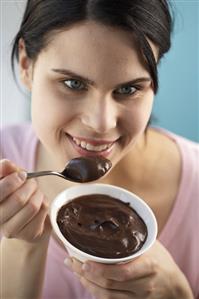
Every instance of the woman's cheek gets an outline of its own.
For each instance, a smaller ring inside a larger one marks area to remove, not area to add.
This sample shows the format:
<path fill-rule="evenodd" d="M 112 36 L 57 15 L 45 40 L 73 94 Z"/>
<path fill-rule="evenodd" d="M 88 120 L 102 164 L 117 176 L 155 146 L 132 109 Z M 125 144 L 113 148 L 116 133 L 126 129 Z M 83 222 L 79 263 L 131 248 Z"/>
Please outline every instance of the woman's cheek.
<path fill-rule="evenodd" d="M 128 130 L 134 135 L 141 133 L 145 130 L 147 124 L 151 114 L 152 106 L 153 105 L 147 105 L 147 107 L 142 105 L 142 107 L 136 106 L 129 108 L 126 112 L 124 116 L 124 124 L 127 130 Z"/>
<path fill-rule="evenodd" d="M 44 124 L 48 124 L 48 126 L 58 125 L 60 123 L 64 122 L 64 121 L 71 110 L 68 104 L 67 103 L 66 99 L 62 98 L 59 93 L 54 91 L 50 94 L 49 90 L 39 92 L 39 90 L 38 89 L 36 93 L 32 92 L 32 105 L 31 109 L 32 113 L 32 118 L 33 122 L 40 123 L 40 125 Z"/>

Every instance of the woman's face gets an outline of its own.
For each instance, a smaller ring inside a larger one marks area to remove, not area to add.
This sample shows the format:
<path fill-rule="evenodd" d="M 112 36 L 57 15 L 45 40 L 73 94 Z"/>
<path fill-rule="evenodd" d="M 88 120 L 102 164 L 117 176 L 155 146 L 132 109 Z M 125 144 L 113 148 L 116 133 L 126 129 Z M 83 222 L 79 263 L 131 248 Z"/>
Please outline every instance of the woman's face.
<path fill-rule="evenodd" d="M 33 75 L 30 88 L 32 95 L 32 118 L 33 126 L 46 151 L 51 155 L 58 168 L 63 168 L 68 160 L 79 156 L 102 155 L 111 160 L 113 165 L 118 161 L 130 150 L 143 134 L 151 113 L 154 93 L 153 93 L 151 79 L 136 49 L 136 45 L 130 33 L 90 21 L 77 24 L 55 35 L 45 50 L 41 51 L 33 68 Z"/>

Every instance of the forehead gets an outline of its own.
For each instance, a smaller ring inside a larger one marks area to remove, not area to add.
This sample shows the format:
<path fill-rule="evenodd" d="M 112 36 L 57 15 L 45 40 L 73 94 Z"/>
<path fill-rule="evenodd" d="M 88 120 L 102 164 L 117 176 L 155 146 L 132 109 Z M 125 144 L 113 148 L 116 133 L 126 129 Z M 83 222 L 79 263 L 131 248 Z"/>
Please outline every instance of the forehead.
<path fill-rule="evenodd" d="M 59 31 L 51 31 L 47 49 L 53 48 L 59 48 L 63 46 L 67 47 L 69 50 L 72 46 L 77 49 L 80 45 L 84 47 L 81 50 L 90 46 L 97 48 L 99 51 L 99 45 L 102 51 L 101 45 L 105 46 L 106 50 L 109 48 L 111 44 L 115 46 L 116 44 L 118 47 L 118 51 L 123 45 L 123 48 L 128 47 L 132 49 L 136 49 L 136 43 L 133 37 L 132 33 L 122 30 L 122 29 L 104 25 L 100 23 L 93 21 L 87 21 L 83 22 L 80 22 L 68 27 L 64 28 Z"/>
<path fill-rule="evenodd" d="M 39 56 L 43 57 L 48 64 L 48 66 L 53 63 L 52 67 L 61 68 L 71 68 L 78 73 L 79 69 L 82 73 L 82 68 L 86 71 L 93 72 L 93 77 L 97 71 L 107 75 L 120 72 L 128 75 L 128 72 L 134 72 L 136 77 L 141 72 L 146 72 L 146 68 L 143 61 L 143 58 L 137 45 L 132 33 L 126 31 L 121 29 L 103 25 L 93 21 L 81 22 L 59 32 L 53 32 L 51 36 L 50 41 L 45 49 Z"/>

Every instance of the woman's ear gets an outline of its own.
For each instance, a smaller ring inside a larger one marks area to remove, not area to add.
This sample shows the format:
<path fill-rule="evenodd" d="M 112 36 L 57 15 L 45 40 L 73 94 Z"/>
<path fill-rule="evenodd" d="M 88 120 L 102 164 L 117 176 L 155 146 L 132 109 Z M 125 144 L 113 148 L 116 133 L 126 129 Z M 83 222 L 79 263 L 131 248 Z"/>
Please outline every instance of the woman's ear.
<path fill-rule="evenodd" d="M 21 82 L 22 82 L 29 91 L 31 91 L 32 87 L 33 66 L 33 62 L 27 55 L 25 44 L 23 39 L 21 37 L 18 44 L 19 62 L 19 73 Z"/>

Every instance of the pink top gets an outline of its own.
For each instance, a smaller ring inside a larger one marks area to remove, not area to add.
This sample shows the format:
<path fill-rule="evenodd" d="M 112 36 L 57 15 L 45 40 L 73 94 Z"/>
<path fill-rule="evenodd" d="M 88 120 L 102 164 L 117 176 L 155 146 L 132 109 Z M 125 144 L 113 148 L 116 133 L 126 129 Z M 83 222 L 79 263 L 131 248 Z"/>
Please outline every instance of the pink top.
<path fill-rule="evenodd" d="M 195 298 L 199 299 L 199 236 L 198 232 L 199 226 L 199 145 L 162 129 L 161 132 L 176 142 L 181 152 L 182 166 L 181 182 L 175 204 L 168 220 L 164 228 L 159 237 L 159 239 L 171 254 L 176 262 L 187 278 L 194 292 Z M 81 285 L 78 280 L 66 267 L 63 262 L 67 254 L 65 250 L 61 248 L 53 238 L 51 238 L 48 250 L 45 279 L 42 299 L 59 299 L 63 298 L 72 299 L 88 299 L 93 298 Z M 1 133 L 1 158 L 6 158 L 29 170 L 34 170 L 36 151 L 38 140 L 34 133 L 30 124 L 20 124 L 22 125 L 11 126 L 4 128 Z"/>

